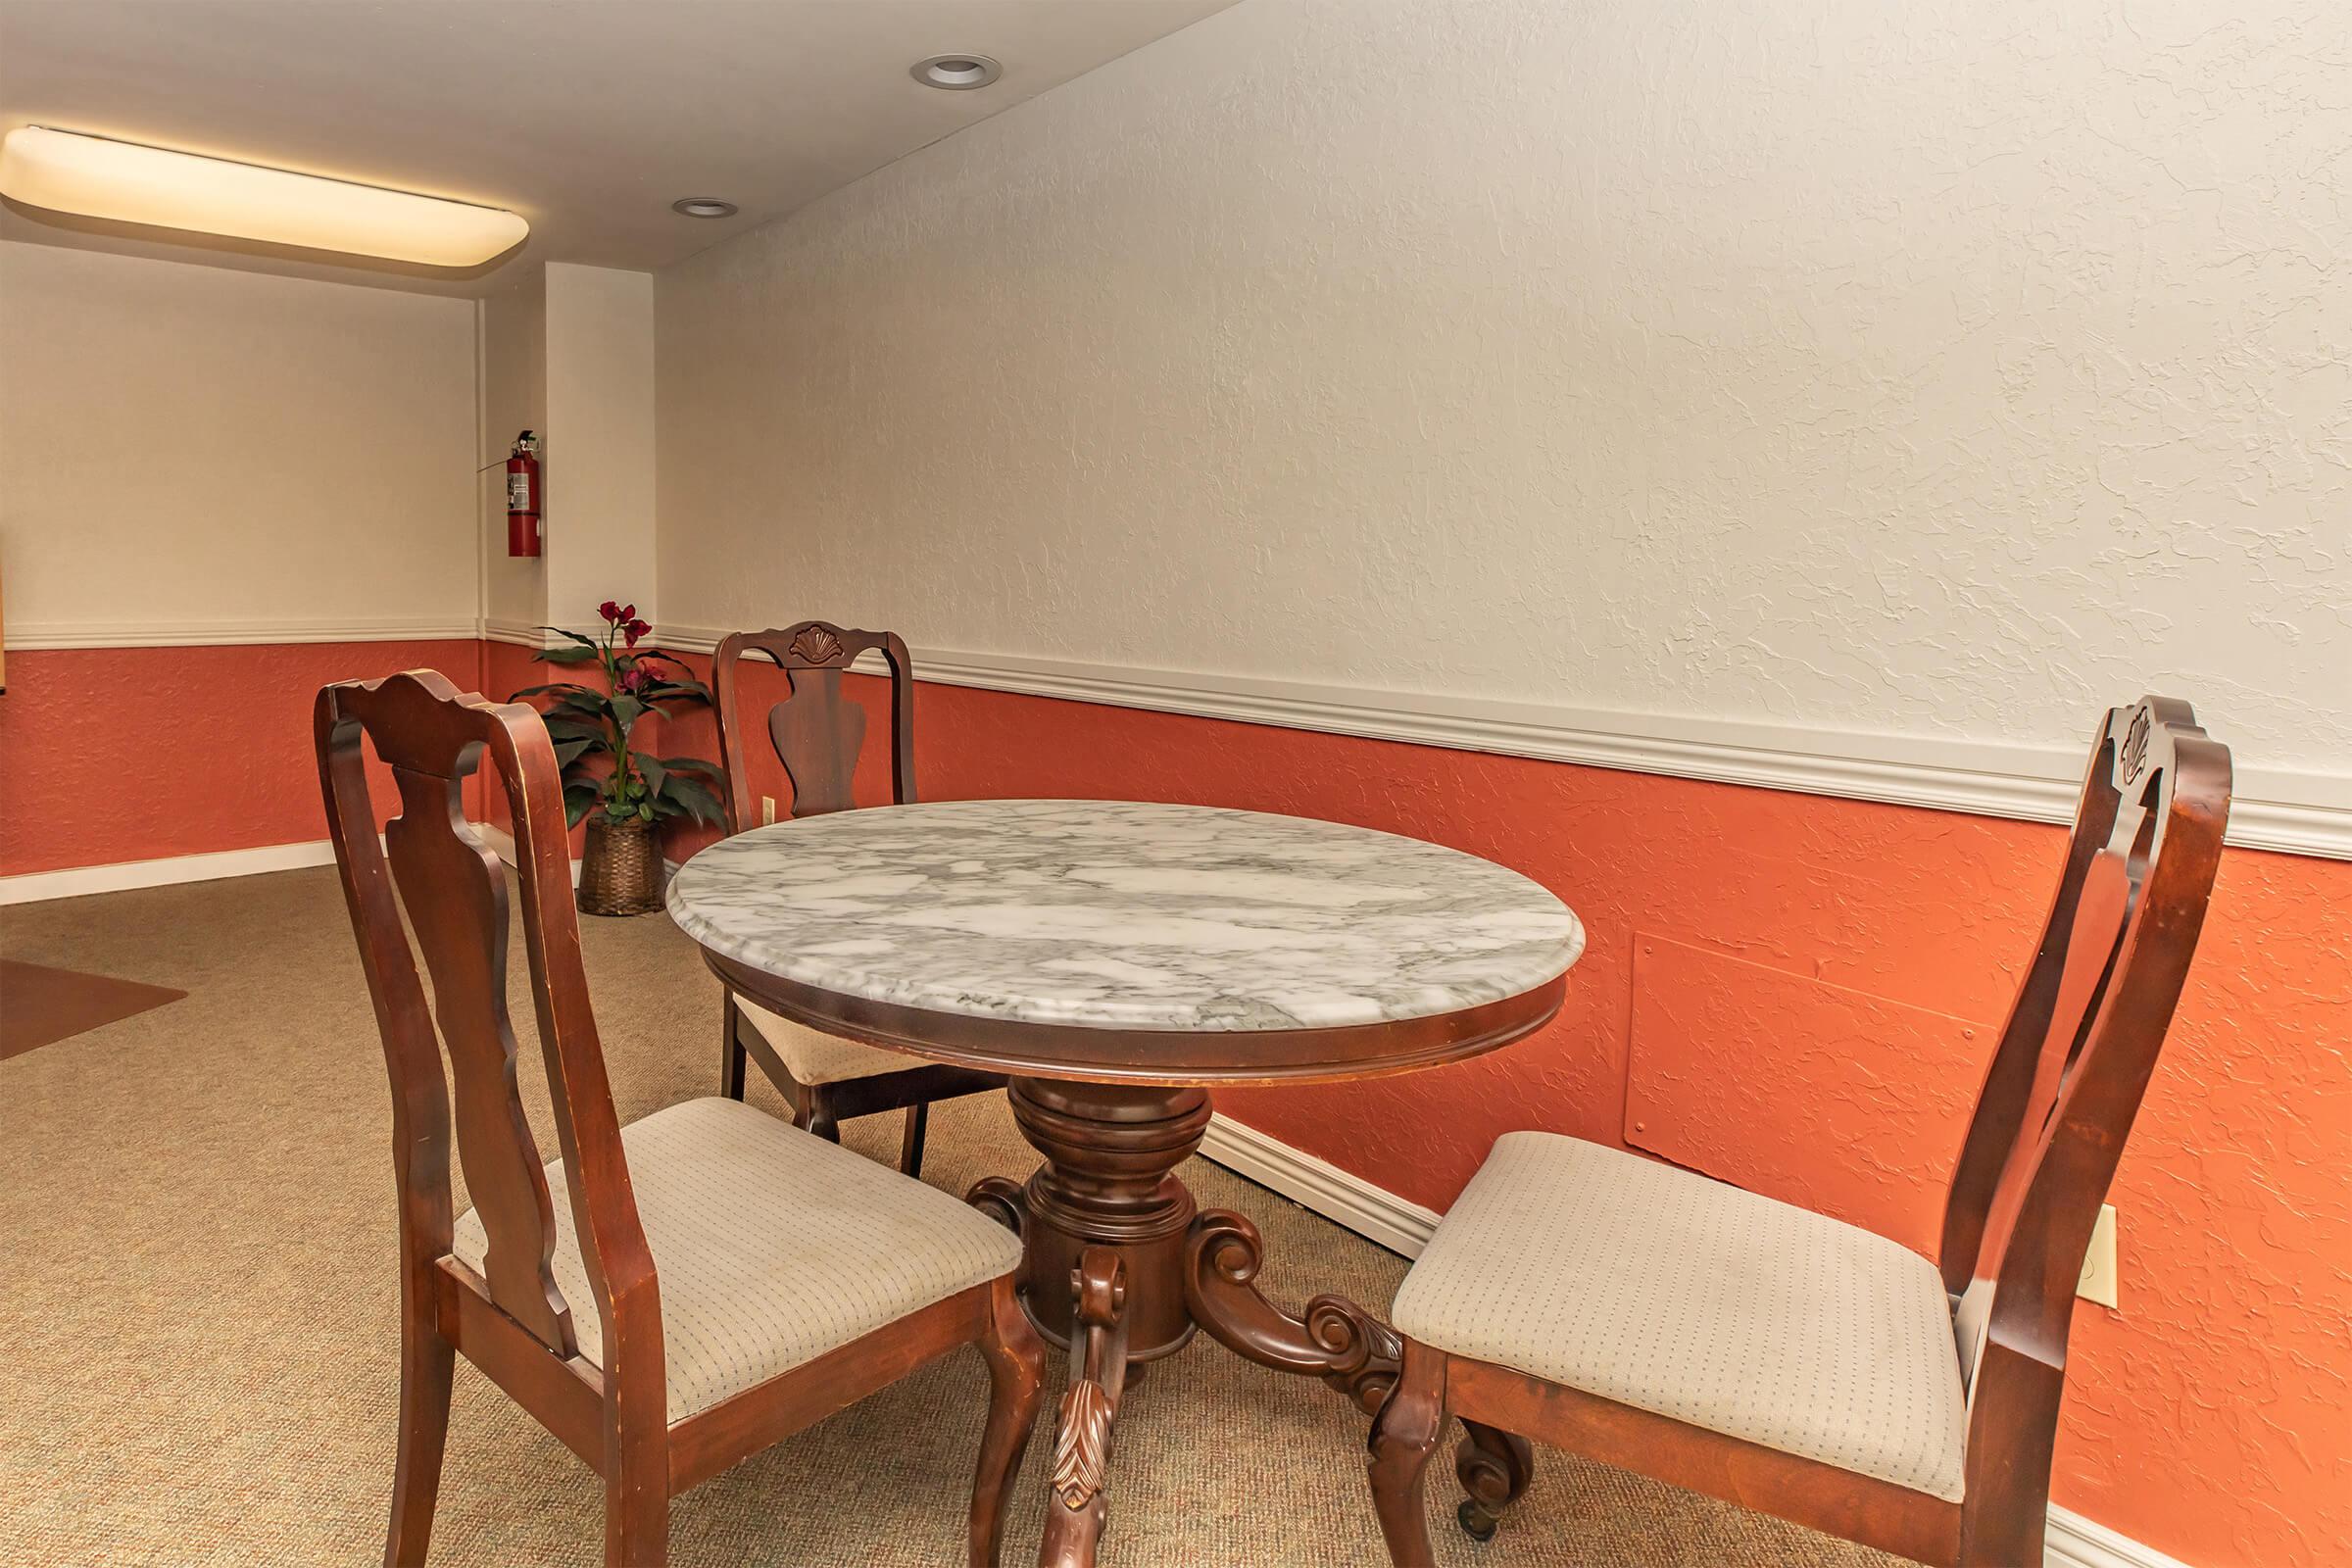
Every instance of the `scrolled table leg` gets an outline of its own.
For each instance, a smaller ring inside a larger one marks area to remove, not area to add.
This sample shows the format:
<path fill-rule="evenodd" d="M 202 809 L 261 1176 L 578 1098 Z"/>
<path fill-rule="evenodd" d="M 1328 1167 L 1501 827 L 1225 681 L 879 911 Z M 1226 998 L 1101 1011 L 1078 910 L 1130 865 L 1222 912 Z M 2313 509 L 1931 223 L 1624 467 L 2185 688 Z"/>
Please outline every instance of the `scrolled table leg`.
<path fill-rule="evenodd" d="M 1125 1386 L 1127 1367 L 1126 1281 L 1119 1254 L 1107 1248 L 1088 1247 L 1071 1276 L 1076 1332 L 1071 1341 L 1072 1384 L 1057 1407 L 1048 1511 L 1040 1554 L 1041 1568 L 1092 1568 L 1106 1513 L 1105 1483 L 1116 1410 Z"/>
<path fill-rule="evenodd" d="M 1230 1211 L 1209 1211 L 1197 1217 L 1186 1245 L 1184 1282 L 1188 1304 L 1195 1319 L 1213 1337 L 1245 1358 L 1276 1370 L 1319 1377 L 1369 1414 L 1376 1414 L 1396 1383 L 1403 1346 L 1395 1331 L 1360 1305 L 1333 1294 L 1311 1299 L 1300 1317 L 1292 1317 L 1269 1302 L 1253 1286 L 1263 1253 L 1261 1235 L 1247 1217 Z"/>

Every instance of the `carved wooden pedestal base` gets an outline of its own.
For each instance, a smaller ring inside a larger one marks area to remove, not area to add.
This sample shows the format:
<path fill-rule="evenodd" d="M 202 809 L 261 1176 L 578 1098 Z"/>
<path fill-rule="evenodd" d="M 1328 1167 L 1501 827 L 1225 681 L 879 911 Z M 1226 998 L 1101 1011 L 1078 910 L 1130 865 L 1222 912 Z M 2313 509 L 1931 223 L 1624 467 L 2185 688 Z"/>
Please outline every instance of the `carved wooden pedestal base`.
<path fill-rule="evenodd" d="M 968 1199 L 1017 1231 L 1024 1241 L 1021 1298 L 1040 1335 L 1071 1351 L 1071 1384 L 1059 1406 L 1048 1516 L 1040 1559 L 1045 1568 L 1079 1568 L 1093 1564 L 1105 1514 L 1104 1481 L 1118 1402 L 1136 1367 L 1183 1348 L 1198 1327 L 1247 1358 L 1276 1370 L 1321 1377 L 1368 1412 L 1376 1412 L 1396 1380 L 1401 1345 L 1395 1333 L 1357 1305 L 1335 1296 L 1317 1297 L 1298 1319 L 1274 1307 L 1253 1287 L 1263 1250 L 1251 1222 L 1233 1212 L 1199 1213 L 1191 1194 L 1171 1173 L 1198 1149 L 1210 1117 L 1207 1092 L 1196 1087 L 1101 1085 L 1016 1078 L 1008 1091 L 1017 1124 L 1046 1161 L 1025 1185 L 995 1176 L 976 1183 Z"/>

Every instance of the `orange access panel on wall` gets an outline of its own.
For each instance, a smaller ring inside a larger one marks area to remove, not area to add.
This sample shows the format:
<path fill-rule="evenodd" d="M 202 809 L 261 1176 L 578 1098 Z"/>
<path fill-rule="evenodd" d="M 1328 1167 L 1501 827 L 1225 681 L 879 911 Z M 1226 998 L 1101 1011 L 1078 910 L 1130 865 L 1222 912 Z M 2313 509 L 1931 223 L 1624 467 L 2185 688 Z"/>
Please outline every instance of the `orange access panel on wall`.
<path fill-rule="evenodd" d="M 1988 1026 L 1640 932 L 1635 939 L 1633 1007 L 1624 1136 L 1628 1144 L 1740 1187 L 1883 1234 L 1932 1258 L 1936 1253 L 1944 1196 L 1998 1031 Z"/>

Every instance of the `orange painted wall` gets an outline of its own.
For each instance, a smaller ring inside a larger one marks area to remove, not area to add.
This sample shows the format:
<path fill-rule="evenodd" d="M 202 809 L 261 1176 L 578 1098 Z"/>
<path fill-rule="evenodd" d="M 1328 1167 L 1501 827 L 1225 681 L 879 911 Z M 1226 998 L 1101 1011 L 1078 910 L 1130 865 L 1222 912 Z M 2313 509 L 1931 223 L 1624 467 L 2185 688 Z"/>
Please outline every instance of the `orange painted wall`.
<path fill-rule="evenodd" d="M 311 701 L 319 685 L 428 664 L 470 686 L 479 672 L 481 644 L 469 640 L 12 651 L 8 661 L 8 690 L 0 698 L 0 876 L 318 840 L 326 832 L 311 740 Z"/>
<path fill-rule="evenodd" d="M 1226 1092 L 1221 1109 L 1407 1198 L 1444 1208 L 1500 1131 L 1537 1126 L 1616 1143 L 1624 1124 L 1638 933 L 1961 1019 L 1998 1020 L 2040 917 L 2063 836 L 2051 827 L 928 685 L 917 701 L 921 784 L 928 799 L 1032 795 L 1191 801 L 1333 818 L 1446 842 L 1517 867 L 1558 891 L 1586 919 L 1592 938 L 1559 1020 L 1536 1037 L 1474 1063 L 1360 1086 Z M 2058 1501 L 2201 1568 L 2352 1562 L 2352 1076 L 2345 1063 L 2352 1023 L 2352 864 L 2231 850 L 2180 1014 L 2112 1197 L 2122 1215 L 2122 1311 L 2079 1303 L 2056 1489 Z M 309 750 L 309 695 L 319 683 L 428 663 L 496 697 L 546 677 L 520 648 L 465 642 L 18 653 L 0 708 L 0 873 L 317 839 L 323 833 Z M 1951 1156 L 1921 1130 L 1948 1125 L 1949 1101 L 1973 1093 L 1983 1060 L 1954 1056 L 1889 1102 L 1884 1084 L 1822 1080 L 1759 1103 L 1738 1078 L 1692 1088 L 1724 1101 L 1691 1112 L 1770 1118 L 1804 1131 L 1825 1152 L 1812 1199 L 1833 1210 L 1858 1163 L 1902 1184 Z M 1761 1056 L 1806 1037 L 1805 985 L 1768 985 L 1768 1004 L 1716 1006 L 1707 1016 L 1738 1020 Z M 715 756 L 707 716 L 676 725 L 663 750 Z M 709 838 L 673 833 L 673 858 Z"/>
<path fill-rule="evenodd" d="M 1220 1109 L 1405 1197 L 1443 1209 L 1500 1132 L 1534 1126 L 1617 1144 L 1624 1126 L 1638 932 L 1997 1029 L 2043 914 L 2065 836 L 2049 826 L 927 685 L 918 698 L 919 776 L 925 798 L 1102 797 L 1215 804 L 1349 821 L 1449 844 L 1516 867 L 1557 891 L 1589 924 L 1591 943 L 1559 1019 L 1536 1037 L 1473 1063 L 1357 1086 L 1221 1092 Z M 2057 1501 L 2201 1568 L 2352 1562 L 2352 1089 L 2351 863 L 2235 850 L 2227 853 L 2196 968 L 2112 1197 L 2121 1214 L 2122 1310 L 2079 1302 L 2055 1490 Z M 1692 1083 L 1692 1119 L 1769 1118 L 1819 1148 L 1829 1193 L 1872 1166 L 1902 1187 L 1950 1162 L 1951 1103 L 1972 1099 L 1995 1031 L 1978 1031 L 1979 1053 L 1919 1065 L 1915 1086 L 1890 1097 L 1880 1077 L 1808 1075 L 1801 1091 L 1753 1100 L 1775 1054 L 1802 1049 L 1820 987 L 1761 985 L 1762 1005 L 1717 1005 L 1760 1061 L 1755 1077 Z M 672 749 L 710 752 L 707 721 L 683 727 Z"/>

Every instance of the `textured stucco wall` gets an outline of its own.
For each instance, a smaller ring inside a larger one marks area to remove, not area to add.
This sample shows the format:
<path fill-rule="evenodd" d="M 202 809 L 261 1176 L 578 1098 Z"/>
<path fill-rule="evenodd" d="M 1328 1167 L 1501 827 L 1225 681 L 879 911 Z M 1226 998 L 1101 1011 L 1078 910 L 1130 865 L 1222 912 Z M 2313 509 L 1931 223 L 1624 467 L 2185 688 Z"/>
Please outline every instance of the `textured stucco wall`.
<path fill-rule="evenodd" d="M 474 321 L 468 302 L 23 243 L 0 244 L 0 569 L 5 569 L 6 628 L 11 637 L 94 626 L 291 625 L 395 620 L 465 625 L 475 617 L 477 590 L 472 527 Z"/>
<path fill-rule="evenodd" d="M 1041 797 L 1162 800 L 1276 811 L 1360 824 L 1449 845 L 1510 865 L 1558 892 L 1584 918 L 1590 939 L 1557 1020 L 1521 1044 L 1457 1066 L 1352 1085 L 1219 1090 L 1218 1109 L 1416 1201 L 1444 1209 L 1501 1133 L 1532 1126 L 1620 1145 L 1633 1119 L 1653 1119 L 1635 1140 L 1934 1252 L 1945 1181 L 1991 1049 L 2043 919 L 2065 841 L 2056 827 L 925 684 L 915 701 L 919 789 L 925 800 Z M 2328 1568 L 2352 1560 L 2352 937 L 2338 915 L 2352 901 L 2352 863 L 2230 850 L 2180 1010 L 2110 1196 L 2120 1212 L 2120 1310 L 2078 1300 L 2053 1488 L 2057 1501 L 2199 1568 Z M 1714 1068 L 1674 1082 L 1657 1058 L 1656 986 L 1695 986 Z M 869 721 L 858 799 L 886 800 L 886 724 Z M 707 712 L 671 728 L 664 750 L 715 756 Z M 1729 983 L 1694 968 L 1644 977 L 1671 949 L 1741 974 Z M 784 698 L 779 673 L 747 664 L 745 697 L 757 706 Z M 790 795 L 780 767 L 755 755 L 753 792 Z M 673 831 L 664 853 L 682 859 L 712 835 Z M 858 701 L 881 701 L 880 682 L 858 681 Z"/>
<path fill-rule="evenodd" d="M 1554 0 L 1249 0 L 660 275 L 662 609 L 680 624 L 763 624 L 808 612 L 908 628 L 925 645 L 1889 732 L 1969 734 L 2072 747 L 2084 712 L 2149 685 L 2189 694 L 2226 725 L 2244 765 L 2343 771 L 2352 760 L 2352 214 L 2342 192 L 2352 134 L 2352 9 L 2332 0 L 1964 0 L 1559 4 Z"/>
<path fill-rule="evenodd" d="M 1150 799 L 1241 807 L 1347 821 L 1445 843 L 1509 864 L 1558 892 L 1584 918 L 1590 938 L 1557 1021 L 1524 1042 L 1463 1065 L 1353 1085 L 1219 1091 L 1218 1108 L 1410 1199 L 1444 1209 L 1500 1133 L 1533 1126 L 1616 1144 L 1624 1132 L 1644 941 L 1667 940 L 1784 972 L 1788 982 L 1717 1001 L 1724 1055 L 1773 1058 L 1694 1083 L 1670 1108 L 1694 1135 L 1743 1117 L 1821 1150 L 1819 1171 L 1742 1171 L 1757 1189 L 1902 1235 L 1887 1219 L 1956 1155 L 1952 1102 L 1971 1101 L 2045 912 L 2065 835 L 2054 827 L 1305 732 L 925 685 L 916 704 L 920 784 L 926 799 L 1054 796 Z M 2121 1216 L 2119 1310 L 2077 1301 L 2053 1486 L 2055 1500 L 2198 1568 L 2331 1568 L 2352 1561 L 2352 863 L 2230 850 L 2180 1007 L 2110 1196 Z M 1845 1021 L 1834 986 L 1993 1025 L 1967 1051 L 1883 1076 L 1868 1054 L 1788 1067 Z M 1856 1166 L 1876 1167 L 1883 1190 L 1857 1203 Z"/>
<path fill-rule="evenodd" d="M 7 694 L 0 698 L 0 876 L 321 840 L 327 835 L 311 726 L 314 696 L 328 681 L 378 678 L 406 668 L 437 667 L 463 688 L 480 685 L 483 643 L 466 640 L 39 650 L 11 654 Z M 378 808 L 398 799 L 378 777 Z"/>
<path fill-rule="evenodd" d="M 2352 772 L 2351 295 L 2352 9 L 2323 0 L 1583 5 L 1523 0 L 1250 0 L 658 277 L 661 609 L 680 625 L 774 624 L 816 612 L 941 647 L 1911 735 L 1978 735 L 2073 749 L 2105 704 L 2149 685 L 2189 695 L 2245 766 Z M 1534 1125 L 1614 1140 L 1624 1126 L 1635 930 L 1962 1018 L 1998 1017 L 2041 908 L 2059 838 L 2046 827 L 926 687 L 921 719 L 928 796 L 1050 793 L 1210 801 L 1366 822 L 1493 855 L 1562 891 L 1594 932 L 1561 1021 L 1490 1062 L 1352 1089 L 1234 1094 L 1227 1109 L 1412 1198 L 1443 1205 L 1498 1131 Z M 2346 1325 L 2344 866 L 2233 851 L 2184 1013 L 2122 1174 L 2124 1311 L 2081 1306 L 2058 1499 L 2203 1568 L 2352 1557 Z M 1834 1082 L 1768 1111 L 1824 1130 L 1882 1125 L 1892 1170 L 1921 1126 Z M 1759 1051 L 1818 1019 L 1758 1018 Z M 1949 1060 L 1943 1094 L 1982 1065 Z"/>

